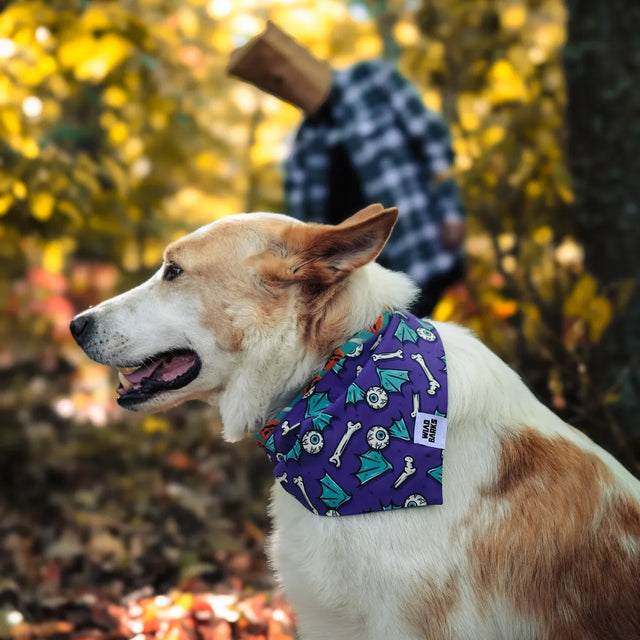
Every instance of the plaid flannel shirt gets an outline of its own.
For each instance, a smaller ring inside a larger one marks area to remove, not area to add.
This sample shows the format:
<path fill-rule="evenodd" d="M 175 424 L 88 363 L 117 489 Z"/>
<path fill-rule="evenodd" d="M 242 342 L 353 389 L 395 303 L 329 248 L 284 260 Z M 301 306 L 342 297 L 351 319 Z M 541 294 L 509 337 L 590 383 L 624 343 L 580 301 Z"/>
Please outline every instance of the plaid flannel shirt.
<path fill-rule="evenodd" d="M 306 117 L 296 135 L 291 153 L 285 165 L 285 194 L 288 214 L 301 220 L 325 222 L 328 191 L 329 152 L 331 144 L 342 143 L 361 181 L 361 188 L 368 203 L 379 202 L 386 207 L 398 206 L 400 213 L 395 229 L 381 256 L 383 262 L 391 268 L 406 272 L 422 287 L 434 276 L 451 271 L 461 251 L 449 251 L 442 244 L 439 228 L 442 222 L 462 219 L 464 214 L 456 183 L 448 174 L 452 168 L 453 156 L 448 128 L 440 115 L 426 108 L 415 87 L 387 64 L 380 61 L 366 61 L 344 70 L 335 71 L 329 98 L 335 126 L 315 123 Z"/>

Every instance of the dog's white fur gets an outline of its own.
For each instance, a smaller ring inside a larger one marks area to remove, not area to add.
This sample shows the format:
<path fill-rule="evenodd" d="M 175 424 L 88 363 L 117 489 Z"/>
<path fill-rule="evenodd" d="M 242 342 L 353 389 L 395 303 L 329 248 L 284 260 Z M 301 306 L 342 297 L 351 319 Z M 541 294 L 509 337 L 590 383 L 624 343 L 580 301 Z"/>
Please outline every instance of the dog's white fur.
<path fill-rule="evenodd" d="M 617 461 L 538 402 L 513 371 L 466 330 L 453 324 L 435 323 L 446 348 L 450 401 L 448 438 L 444 459 L 444 505 L 327 519 L 310 513 L 275 483 L 271 505 L 274 527 L 268 551 L 274 568 L 297 615 L 301 637 L 307 640 L 415 640 L 427 638 L 483 639 L 640 638 L 640 484 Z M 396 214 L 373 206 L 330 232 L 320 225 L 305 225 L 275 214 L 245 214 L 218 221 L 169 246 L 165 259 L 179 264 L 185 272 L 171 282 L 163 280 L 164 267 L 143 285 L 81 314 L 92 321 L 91 331 L 80 342 L 89 356 L 104 364 L 121 367 L 135 365 L 151 355 L 175 347 L 195 349 L 203 363 L 199 376 L 183 389 L 164 393 L 139 408 L 154 411 L 197 397 L 219 407 L 227 440 L 236 440 L 259 428 L 319 371 L 336 345 L 375 320 L 383 307 L 406 308 L 417 292 L 408 278 L 371 262 L 386 240 Z M 350 233 L 350 241 L 331 255 L 332 242 Z M 315 262 L 331 262 L 329 270 L 305 272 Z M 322 286 L 308 289 L 315 278 Z M 311 303 L 320 305 L 305 316 Z"/>

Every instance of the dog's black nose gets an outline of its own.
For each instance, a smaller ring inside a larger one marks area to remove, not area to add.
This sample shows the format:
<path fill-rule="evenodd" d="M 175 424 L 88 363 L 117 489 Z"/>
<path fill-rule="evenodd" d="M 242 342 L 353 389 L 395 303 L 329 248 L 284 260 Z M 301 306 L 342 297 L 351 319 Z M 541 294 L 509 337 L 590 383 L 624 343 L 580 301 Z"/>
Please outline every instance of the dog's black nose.
<path fill-rule="evenodd" d="M 72 335 L 77 342 L 80 342 L 81 335 L 85 332 L 88 327 L 90 323 L 90 318 L 86 316 L 76 316 L 71 322 L 70 325 L 70 331 Z"/>

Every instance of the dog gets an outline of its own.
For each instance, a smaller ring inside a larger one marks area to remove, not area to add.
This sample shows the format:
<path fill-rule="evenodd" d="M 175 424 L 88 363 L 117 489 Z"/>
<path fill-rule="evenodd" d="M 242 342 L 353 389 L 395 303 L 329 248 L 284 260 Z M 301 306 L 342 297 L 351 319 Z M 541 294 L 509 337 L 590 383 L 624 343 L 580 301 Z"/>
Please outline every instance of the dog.
<path fill-rule="evenodd" d="M 349 498 L 331 496 L 338 508 L 320 514 L 309 488 L 282 477 L 274 484 L 270 508 L 274 526 L 267 549 L 271 563 L 297 616 L 300 637 L 306 640 L 542 639 L 569 640 L 640 638 L 640 483 L 601 447 L 561 420 L 534 397 L 517 375 L 467 330 L 453 324 L 428 321 L 440 338 L 446 355 L 447 429 L 442 462 L 442 504 L 387 509 L 333 518 Z M 232 441 L 261 432 L 264 445 L 277 432 L 303 428 L 273 419 L 280 412 L 290 410 L 294 396 L 312 398 L 319 372 L 343 375 L 332 366 L 349 358 L 336 348 L 373 326 L 358 344 L 375 353 L 375 326 L 383 310 L 399 319 L 418 291 L 406 275 L 387 270 L 375 262 L 397 219 L 398 211 L 373 204 L 336 226 L 302 223 L 277 213 L 238 214 L 216 221 L 167 246 L 162 267 L 146 282 L 73 318 L 71 334 L 91 359 L 120 370 L 119 405 L 133 411 L 159 411 L 195 398 L 219 407 L 225 439 Z M 377 424 L 365 411 L 357 423 L 363 435 Z M 330 424 L 321 431 L 327 444 L 334 427 Z M 298 449 L 299 461 L 313 455 Z"/>

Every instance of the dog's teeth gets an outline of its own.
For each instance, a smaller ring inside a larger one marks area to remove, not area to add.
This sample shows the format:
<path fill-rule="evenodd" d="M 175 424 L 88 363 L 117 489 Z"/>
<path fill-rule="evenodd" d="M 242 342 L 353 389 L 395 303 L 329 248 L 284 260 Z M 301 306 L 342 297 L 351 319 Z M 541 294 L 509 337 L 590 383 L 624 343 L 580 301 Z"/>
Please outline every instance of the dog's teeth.
<path fill-rule="evenodd" d="M 127 375 L 132 373 L 137 370 L 137 367 L 124 367 L 117 370 L 122 373 L 122 374 Z"/>
<path fill-rule="evenodd" d="M 133 384 L 126 379 L 125 375 L 122 371 L 118 371 L 118 378 L 120 383 L 123 387 L 123 388 L 127 389 L 133 386 Z"/>

